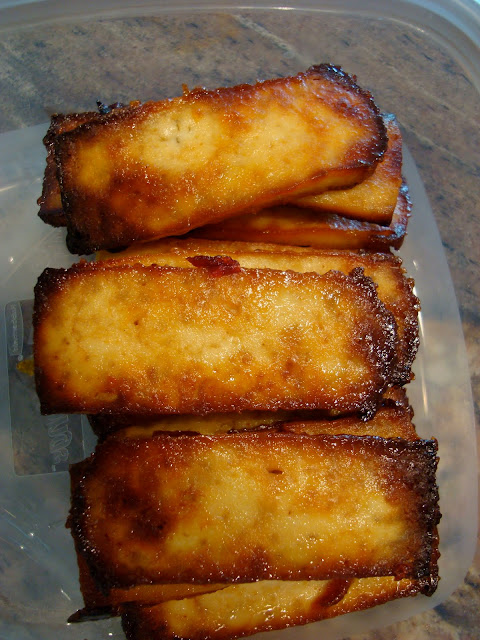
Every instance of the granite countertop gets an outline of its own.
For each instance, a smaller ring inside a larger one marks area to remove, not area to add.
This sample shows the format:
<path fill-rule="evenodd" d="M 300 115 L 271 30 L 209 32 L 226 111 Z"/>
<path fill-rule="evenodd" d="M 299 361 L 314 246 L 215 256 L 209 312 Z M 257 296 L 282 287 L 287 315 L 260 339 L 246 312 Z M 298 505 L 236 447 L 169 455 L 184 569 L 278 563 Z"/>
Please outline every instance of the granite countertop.
<path fill-rule="evenodd" d="M 51 112 L 91 110 L 99 98 L 105 103 L 174 95 L 183 82 L 195 87 L 207 76 L 212 87 L 233 76 L 238 81 L 254 81 L 269 69 L 271 75 L 284 75 L 318 62 L 335 62 L 358 76 L 360 84 L 371 90 L 382 109 L 394 111 L 401 125 L 406 145 L 414 156 L 438 224 L 452 276 L 461 315 L 470 368 L 478 435 L 480 416 L 480 283 L 478 240 L 480 236 L 480 215 L 475 197 L 478 191 L 480 102 L 475 88 L 453 57 L 422 32 L 401 24 L 331 16 L 324 19 L 303 14 L 284 16 L 282 12 L 251 14 L 154 18 L 132 18 L 41 27 L 0 36 L 0 133 L 48 121 Z M 477 554 L 464 581 L 450 598 L 433 610 L 377 632 L 356 636 L 354 640 L 418 640 L 422 639 L 463 640 L 480 637 L 480 552 L 477 544 Z"/>

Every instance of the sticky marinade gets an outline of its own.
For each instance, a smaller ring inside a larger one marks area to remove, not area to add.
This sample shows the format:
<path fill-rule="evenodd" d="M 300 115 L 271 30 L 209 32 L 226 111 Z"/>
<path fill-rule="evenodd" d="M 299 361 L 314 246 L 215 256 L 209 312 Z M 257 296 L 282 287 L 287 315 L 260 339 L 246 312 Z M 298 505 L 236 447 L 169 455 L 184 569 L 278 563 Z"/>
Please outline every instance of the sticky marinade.
<path fill-rule="evenodd" d="M 93 457 L 79 464 L 78 481 L 72 485 L 72 507 L 69 522 L 78 552 L 83 555 L 100 589 L 158 583 L 252 582 L 265 579 L 294 580 L 382 576 L 430 580 L 436 573 L 437 548 L 438 496 L 435 480 L 436 442 L 422 440 L 384 439 L 376 436 L 320 435 L 263 430 L 256 432 L 212 435 L 156 434 L 149 438 L 110 438 L 98 446 Z"/>
<path fill-rule="evenodd" d="M 172 267 L 111 265 L 104 263 L 82 263 L 67 269 L 46 269 L 35 286 L 34 349 L 36 387 L 43 413 L 64 412 L 158 414 L 225 412 L 285 409 L 324 409 L 373 412 L 384 390 L 390 384 L 395 365 L 396 321 L 377 297 L 374 283 L 357 268 L 349 276 L 333 270 L 325 274 L 242 268 L 234 260 L 220 261 L 207 256 L 192 258 L 208 265 L 187 269 Z"/>
<path fill-rule="evenodd" d="M 356 184 L 370 175 L 386 149 L 387 139 L 384 123 L 369 93 L 364 91 L 342 70 L 330 65 L 318 65 L 294 77 L 269 80 L 256 84 L 211 90 L 195 89 L 178 98 L 116 109 L 57 136 L 54 141 L 54 154 L 68 233 L 67 244 L 73 253 L 90 253 L 100 248 L 118 248 L 134 242 L 181 234 L 201 225 L 224 219 L 244 211 L 251 211 L 331 188 L 345 188 Z"/>

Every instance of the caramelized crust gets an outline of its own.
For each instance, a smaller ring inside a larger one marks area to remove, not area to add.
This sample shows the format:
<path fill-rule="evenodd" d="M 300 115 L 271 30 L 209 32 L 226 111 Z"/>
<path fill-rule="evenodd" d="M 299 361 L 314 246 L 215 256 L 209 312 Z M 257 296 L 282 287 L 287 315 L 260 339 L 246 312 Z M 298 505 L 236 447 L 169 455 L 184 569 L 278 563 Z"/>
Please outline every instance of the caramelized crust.
<path fill-rule="evenodd" d="M 335 212 L 344 216 L 384 225 L 389 225 L 396 205 L 399 191 L 402 181 L 402 139 L 400 129 L 393 114 L 383 115 L 388 137 L 388 146 L 382 159 L 377 165 L 374 172 L 361 183 L 349 190 L 337 190 L 305 197 L 295 200 L 297 205 L 321 211 Z"/>
<path fill-rule="evenodd" d="M 192 640 L 229 640 L 265 631 L 277 630 L 327 619 L 341 614 L 364 610 L 398 598 L 417 595 L 422 589 L 419 581 L 408 579 L 396 580 L 390 576 L 347 580 L 340 578 L 323 581 L 263 581 L 251 584 L 232 585 L 221 591 L 184 600 L 167 602 L 151 607 L 128 606 L 123 608 L 122 625 L 128 640 L 176 640 L 180 638 Z"/>
<path fill-rule="evenodd" d="M 151 243 L 133 246 L 123 252 L 118 253 L 100 252 L 96 258 L 101 261 L 107 258 L 112 259 L 112 264 L 133 264 L 137 262 L 146 265 L 155 264 L 185 267 L 189 265 L 188 257 L 196 254 L 205 255 L 226 255 L 234 258 L 244 268 L 265 268 L 303 272 L 315 272 L 323 274 L 332 269 L 348 273 L 359 267 L 376 283 L 378 295 L 389 311 L 394 315 L 398 332 L 396 365 L 392 377 L 392 383 L 403 384 L 411 380 L 411 368 L 418 349 L 418 318 L 419 302 L 413 292 L 413 281 L 405 277 L 401 264 L 401 260 L 391 254 L 379 254 L 348 251 L 320 250 L 290 246 L 221 241 L 167 239 Z"/>
<path fill-rule="evenodd" d="M 83 263 L 67 269 L 45 269 L 35 288 L 34 330 L 34 354 L 37 391 L 43 413 L 64 412 L 157 414 L 225 412 L 305 408 L 344 411 L 373 411 L 392 376 L 396 337 L 395 320 L 378 299 L 373 283 L 358 269 L 348 276 L 334 270 L 326 274 L 284 272 L 267 269 L 241 269 L 235 261 L 222 273 L 212 258 L 213 268 L 182 268 L 151 266 L 111 266 L 107 263 Z"/>
<path fill-rule="evenodd" d="M 324 249 L 336 249 L 382 251 L 400 248 L 406 235 L 408 223 L 411 212 L 411 204 L 407 185 L 403 184 L 398 194 L 397 203 L 389 226 L 351 219 L 328 211 L 318 211 L 291 205 L 278 206 L 264 209 L 254 214 L 244 214 L 230 218 L 215 224 L 206 225 L 190 232 L 190 237 L 220 240 L 273 243 L 284 245 L 294 245 Z"/>
<path fill-rule="evenodd" d="M 43 180 L 42 193 L 37 202 L 40 208 L 38 214 L 41 219 L 48 224 L 55 227 L 66 226 L 66 219 L 62 207 L 60 187 L 57 176 L 57 168 L 55 160 L 54 147 L 54 142 L 58 135 L 73 130 L 79 126 L 94 119 L 99 114 L 96 112 L 86 112 L 66 115 L 60 114 L 56 114 L 52 116 L 50 126 L 43 140 L 45 146 L 47 151 L 46 166 Z"/>
<path fill-rule="evenodd" d="M 319 65 L 293 77 L 269 80 L 261 83 L 213 90 L 196 89 L 174 99 L 115 110 L 55 137 L 55 155 L 68 231 L 67 244 L 73 253 L 89 253 L 100 248 L 116 248 L 140 241 L 184 233 L 193 228 L 235 215 L 331 188 L 347 188 L 368 177 L 385 151 L 387 140 L 383 121 L 370 95 L 358 87 L 350 76 L 330 65 Z"/>
<path fill-rule="evenodd" d="M 79 464 L 72 477 L 81 478 L 72 484 L 72 507 L 69 522 L 77 549 L 85 558 L 94 579 L 107 594 L 110 588 L 156 583 L 249 582 L 268 579 L 293 580 L 380 576 L 420 579 L 433 575 L 436 561 L 436 527 L 439 517 L 435 479 L 436 449 L 435 441 L 391 439 L 367 436 L 299 434 L 266 430 L 256 432 L 208 435 L 157 434 L 149 438 L 110 438 L 98 446 L 93 457 Z"/>

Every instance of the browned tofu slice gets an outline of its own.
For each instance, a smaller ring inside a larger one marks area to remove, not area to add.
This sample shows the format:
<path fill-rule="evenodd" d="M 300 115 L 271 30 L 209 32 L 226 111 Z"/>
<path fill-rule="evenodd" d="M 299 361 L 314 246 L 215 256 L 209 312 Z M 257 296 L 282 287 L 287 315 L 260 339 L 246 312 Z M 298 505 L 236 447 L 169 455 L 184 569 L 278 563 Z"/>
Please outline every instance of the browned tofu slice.
<path fill-rule="evenodd" d="M 332 188 L 345 188 L 356 184 L 370 175 L 386 149 L 387 139 L 384 123 L 369 93 L 361 90 L 349 75 L 330 65 L 318 65 L 294 77 L 269 80 L 256 84 L 210 90 L 196 89 L 174 99 L 119 109 L 55 137 L 55 154 L 68 232 L 68 246 L 73 253 L 89 253 L 100 248 L 116 248 L 140 241 L 184 233 L 193 228 L 251 210 Z"/>
<path fill-rule="evenodd" d="M 348 276 L 334 270 L 326 274 L 285 272 L 268 269 L 242 269 L 230 258 L 228 263 L 200 256 L 201 263 L 211 260 L 212 266 L 187 269 L 155 266 L 111 266 L 108 262 L 79 264 L 67 269 L 45 269 L 35 288 L 34 332 L 35 378 L 42 412 L 63 412 L 157 414 L 225 412 L 306 408 L 344 411 L 372 411 L 391 380 L 395 360 L 396 322 L 377 297 L 373 282 L 357 269 Z"/>
<path fill-rule="evenodd" d="M 405 578 L 397 581 L 392 577 L 375 577 L 373 578 L 347 579 L 339 578 L 323 581 L 264 581 L 251 584 L 232 585 L 221 591 L 188 599 L 167 602 L 152 607 L 129 606 L 124 608 L 122 622 L 127 640 L 206 640 L 230 640 L 260 632 L 282 629 L 296 625 L 302 625 L 369 608 L 399 598 L 416 595 L 423 590 L 420 581 Z"/>
<path fill-rule="evenodd" d="M 385 438 L 400 437 L 406 439 L 414 439 L 418 437 L 412 421 L 413 413 L 404 389 L 399 386 L 387 389 L 374 416 L 367 420 L 362 420 L 356 415 L 339 416 L 325 415 L 326 412 L 311 410 L 229 413 L 221 414 L 215 413 L 204 416 L 190 415 L 157 416 L 151 417 L 116 414 L 89 415 L 89 420 L 95 435 L 101 440 L 114 433 L 122 430 L 121 437 L 148 437 L 160 431 L 207 434 L 230 432 L 267 427 L 273 427 L 277 429 L 314 434 L 324 433 L 329 434 L 374 435 Z"/>
<path fill-rule="evenodd" d="M 300 198 L 295 201 L 296 204 L 321 211 L 335 212 L 344 216 L 384 225 L 390 225 L 396 205 L 399 191 L 402 181 L 402 139 L 400 129 L 393 114 L 383 115 L 388 137 L 388 146 L 382 159 L 377 165 L 374 172 L 361 183 L 349 190 L 337 190 Z"/>
<path fill-rule="evenodd" d="M 264 209 L 255 214 L 244 214 L 195 229 L 189 235 L 193 237 L 220 240 L 273 243 L 284 245 L 294 245 L 324 249 L 333 249 L 387 251 L 391 248 L 398 249 L 402 246 L 406 234 L 411 213 L 411 204 L 407 185 L 403 184 L 398 194 L 397 202 L 390 224 L 386 226 L 370 222 L 351 219 L 336 213 L 311 209 L 290 205 L 278 206 Z"/>
<path fill-rule="evenodd" d="M 194 255 L 224 255 L 233 257 L 244 268 L 267 268 L 300 272 L 310 272 L 325 273 L 330 270 L 339 270 L 346 274 L 359 267 L 376 283 L 378 295 L 387 308 L 394 316 L 397 324 L 398 338 L 396 347 L 397 355 L 392 380 L 395 384 L 403 384 L 411 380 L 411 368 L 418 349 L 418 318 L 419 302 L 413 292 L 413 281 L 405 276 L 401 260 L 391 254 L 368 253 L 338 250 L 320 250 L 291 246 L 222 241 L 165 239 L 160 241 L 133 246 L 121 253 L 99 252 L 97 258 L 101 260 L 108 258 L 119 264 L 133 264 L 137 262 L 145 265 L 154 264 L 186 267 L 190 264 L 188 258 Z"/>
<path fill-rule="evenodd" d="M 81 479 L 72 485 L 72 505 L 69 522 L 78 552 L 83 555 L 98 586 L 108 593 L 109 588 L 161 583 L 251 582 L 270 579 L 294 580 L 381 576 L 421 579 L 431 576 L 437 557 L 438 494 L 435 479 L 437 447 L 435 441 L 391 439 L 368 436 L 301 434 L 268 430 L 210 435 L 155 434 L 150 438 L 110 438 L 98 446 L 94 455 L 77 466 L 76 477 Z"/>
<path fill-rule="evenodd" d="M 333 419 L 310 419 L 300 422 L 280 423 L 270 424 L 270 428 L 314 435 L 319 433 L 369 435 L 392 438 L 397 437 L 414 440 L 419 439 L 411 420 L 413 414 L 404 390 L 400 388 L 388 389 L 379 409 L 371 420 L 364 421 L 352 416 Z M 125 603 L 156 604 L 169 600 L 185 598 L 226 587 L 226 583 L 192 584 L 166 584 L 140 585 L 126 589 L 112 588 L 107 595 L 101 593 L 91 576 L 83 556 L 79 552 L 78 557 L 81 590 L 84 599 L 85 607 L 71 616 L 69 622 L 78 622 L 94 618 L 118 615 L 121 605 Z M 177 416 L 161 418 L 149 425 L 144 424 L 132 426 L 111 437 L 124 438 L 151 438 L 156 431 L 173 430 L 178 432 L 217 433 L 231 429 L 259 427 L 275 419 L 276 413 L 257 414 L 256 422 L 251 414 L 248 420 L 243 416 L 234 414 L 216 415 L 204 417 L 186 416 Z M 72 468 L 72 484 L 76 485 L 80 479 L 81 467 Z M 292 592 L 292 601 L 288 606 L 293 607 L 298 588 L 297 582 L 290 581 Z M 236 607 L 246 605 L 239 597 L 244 590 L 235 591 L 234 601 Z M 316 583 L 314 593 L 320 593 L 323 583 Z M 280 585 L 283 593 L 287 587 Z M 287 416 L 289 412 L 277 412 Z M 257 589 L 256 585 L 252 585 L 253 592 Z"/>
<path fill-rule="evenodd" d="M 297 203 L 299 207 L 292 205 L 263 210 L 254 215 L 245 214 L 194 230 L 195 237 L 238 240 L 276 242 L 314 246 L 321 248 L 375 248 L 389 246 L 399 248 L 405 234 L 410 209 L 405 184 L 400 196 L 399 192 L 402 181 L 402 141 L 400 129 L 393 114 L 382 115 L 388 139 L 386 151 L 372 174 L 358 185 L 345 190 L 335 190 L 301 199 Z M 66 219 L 62 209 L 60 187 L 58 182 L 54 154 L 54 140 L 59 135 L 100 117 L 96 111 L 85 113 L 53 116 L 50 128 L 44 140 L 48 152 L 42 195 L 38 202 L 40 206 L 39 216 L 46 222 L 55 226 L 66 226 Z"/>

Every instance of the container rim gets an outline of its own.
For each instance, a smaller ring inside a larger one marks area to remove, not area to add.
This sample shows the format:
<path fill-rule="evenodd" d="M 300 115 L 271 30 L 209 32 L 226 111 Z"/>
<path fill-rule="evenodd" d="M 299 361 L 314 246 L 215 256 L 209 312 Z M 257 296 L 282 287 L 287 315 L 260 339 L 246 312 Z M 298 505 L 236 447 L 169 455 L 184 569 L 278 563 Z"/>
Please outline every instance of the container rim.
<path fill-rule="evenodd" d="M 299 2 L 263 0 L 256 2 L 249 0 L 145 0 L 136 3 L 131 0 L 76 0 L 66 3 L 62 0 L 0 0 L 0 34 L 46 25 L 98 19 L 110 19 L 134 16 L 180 15 L 186 12 L 215 12 L 240 11 L 259 12 L 264 10 L 346 14 L 352 17 L 389 21 L 407 25 L 432 38 L 439 44 L 447 48 L 463 69 L 476 89 L 480 94 L 480 0 L 397 0 L 393 3 L 386 0 L 363 0 L 360 4 L 354 0 L 303 0 Z"/>

